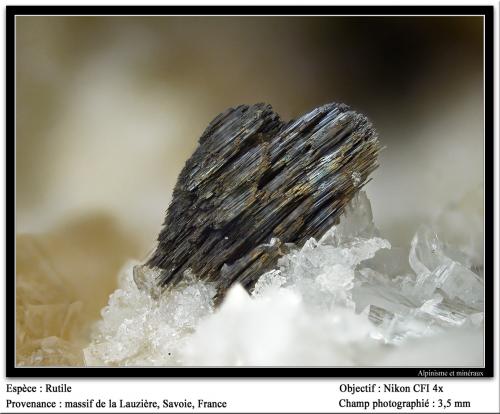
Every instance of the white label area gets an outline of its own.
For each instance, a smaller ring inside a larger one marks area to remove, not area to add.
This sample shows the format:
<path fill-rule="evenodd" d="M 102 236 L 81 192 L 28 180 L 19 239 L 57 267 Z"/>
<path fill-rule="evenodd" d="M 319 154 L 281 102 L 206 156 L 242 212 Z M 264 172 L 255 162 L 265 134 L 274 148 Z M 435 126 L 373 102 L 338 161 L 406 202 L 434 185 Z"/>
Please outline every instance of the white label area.
<path fill-rule="evenodd" d="M 98 380 L 42 381 L 4 380 L 2 386 L 1 412 L 116 412 L 273 412 L 498 412 L 498 379 L 450 380 L 437 380 L 433 379 L 376 381 L 344 380 L 273 380 L 213 379 L 207 380 L 124 379 L 120 380 Z"/>

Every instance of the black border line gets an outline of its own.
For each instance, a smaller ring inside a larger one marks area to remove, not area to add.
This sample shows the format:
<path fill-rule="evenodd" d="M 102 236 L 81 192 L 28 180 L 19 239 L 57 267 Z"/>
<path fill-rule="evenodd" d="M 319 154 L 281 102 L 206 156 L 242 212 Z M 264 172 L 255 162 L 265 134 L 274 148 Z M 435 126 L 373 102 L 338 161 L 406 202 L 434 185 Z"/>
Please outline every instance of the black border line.
<path fill-rule="evenodd" d="M 484 178 L 485 194 L 485 269 L 490 268 L 488 279 L 485 272 L 485 303 L 487 306 L 485 309 L 485 334 L 484 338 L 485 350 L 485 376 L 494 377 L 494 274 L 494 230 L 495 226 L 494 217 L 494 194 L 495 190 L 494 175 L 494 154 L 495 150 L 494 119 L 494 26 L 493 5 L 485 12 L 484 25 L 484 112 L 485 128 L 484 132 L 485 146 L 485 174 Z"/>
<path fill-rule="evenodd" d="M 418 371 L 451 373 L 460 371 L 478 374 L 482 376 L 432 376 L 427 379 L 444 379 L 457 378 L 468 379 L 493 377 L 494 373 L 494 287 L 493 283 L 494 271 L 494 131 L 494 6 L 484 6 L 6 6 L 6 13 L 6 270 L 6 377 L 34 377 L 72 378 L 87 377 L 174 377 L 201 378 L 205 377 L 220 378 L 234 377 L 245 378 L 281 378 L 285 377 L 306 378 L 334 378 L 341 377 L 380 378 L 397 377 L 402 378 L 421 377 Z M 489 269 L 485 276 L 485 366 L 480 368 L 402 367 L 126 367 L 119 368 L 97 367 L 15 367 L 15 321 L 14 317 L 15 297 L 15 135 L 15 17 L 21 15 L 188 15 L 264 15 L 280 16 L 345 15 L 360 16 L 377 15 L 381 16 L 410 15 L 420 16 L 439 15 L 447 16 L 470 15 L 484 16 L 485 154 L 485 269 Z"/>
<path fill-rule="evenodd" d="M 97 6 L 48 6 L 6 6 L 8 15 L 66 15 L 70 14 L 81 15 L 129 15 L 133 16 L 144 15 L 173 15 L 177 14 L 194 15 L 263 15 L 274 15 L 278 16 L 285 15 L 351 15 L 355 16 L 372 15 L 418 15 L 441 15 L 445 16 L 454 15 L 484 15 L 491 14 L 493 18 L 493 6 L 382 6 L 302 6 L 298 5 L 278 6 L 274 5 L 262 6 L 235 5 L 187 6 L 174 5 L 170 6 L 111 6 L 107 5 Z"/>

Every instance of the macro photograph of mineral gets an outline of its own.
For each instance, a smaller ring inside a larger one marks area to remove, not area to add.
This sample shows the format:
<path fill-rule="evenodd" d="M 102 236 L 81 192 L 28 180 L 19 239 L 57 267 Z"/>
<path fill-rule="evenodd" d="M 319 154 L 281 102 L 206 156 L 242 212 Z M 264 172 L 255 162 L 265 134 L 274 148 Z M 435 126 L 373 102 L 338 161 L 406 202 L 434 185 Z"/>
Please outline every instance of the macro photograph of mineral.
<path fill-rule="evenodd" d="M 493 276 L 484 263 L 484 159 L 483 18 L 479 16 L 53 16 L 18 16 L 16 20 L 16 139 L 15 362 L 17 367 L 476 367 L 484 366 L 485 280 Z"/>

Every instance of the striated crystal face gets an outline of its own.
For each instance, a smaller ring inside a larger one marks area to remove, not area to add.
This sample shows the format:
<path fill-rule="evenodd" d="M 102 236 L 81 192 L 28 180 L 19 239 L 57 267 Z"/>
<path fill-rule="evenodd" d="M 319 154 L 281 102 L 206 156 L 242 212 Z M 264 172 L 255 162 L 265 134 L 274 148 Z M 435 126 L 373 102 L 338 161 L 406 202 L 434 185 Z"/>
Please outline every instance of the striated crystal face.
<path fill-rule="evenodd" d="M 217 301 L 222 300 L 228 288 L 236 282 L 251 291 L 261 274 L 274 268 L 279 258 L 286 253 L 283 245 L 291 243 L 301 246 L 311 237 L 320 238 L 332 225 L 337 223 L 346 206 L 378 166 L 378 157 L 381 147 L 376 130 L 367 118 L 344 104 L 330 103 L 314 109 L 295 119 L 284 123 L 268 104 L 242 105 L 224 111 L 213 120 L 199 139 L 199 144 L 179 175 L 156 248 L 137 273 L 156 272 L 158 276 L 156 283 L 167 290 L 181 281 L 185 271 L 189 269 L 201 279 L 217 283 Z M 273 237 L 276 243 L 269 243 Z"/>
<path fill-rule="evenodd" d="M 200 281 L 187 271 L 182 284 L 158 296 L 139 289 L 133 279 L 147 286 L 156 275 L 146 273 L 133 275 L 133 264 L 128 265 L 120 275 L 120 288 L 110 298 L 108 306 L 102 311 L 102 320 L 95 326 L 92 343 L 84 351 L 86 363 L 90 365 L 265 365 L 428 365 L 478 366 L 482 364 L 482 341 L 484 290 L 482 266 L 477 253 L 483 247 L 463 243 L 456 247 L 441 240 L 431 226 L 420 226 L 412 241 L 410 249 L 394 247 L 380 235 L 374 224 L 370 203 L 365 192 L 361 191 L 351 201 L 337 226 L 332 227 L 320 240 L 310 239 L 299 249 L 289 245 L 290 252 L 279 260 L 276 268 L 260 276 L 251 295 L 237 283 L 230 289 L 221 305 L 215 309 L 212 302 L 216 292 L 212 284 Z M 269 240 L 269 246 L 279 244 L 279 240 Z"/>

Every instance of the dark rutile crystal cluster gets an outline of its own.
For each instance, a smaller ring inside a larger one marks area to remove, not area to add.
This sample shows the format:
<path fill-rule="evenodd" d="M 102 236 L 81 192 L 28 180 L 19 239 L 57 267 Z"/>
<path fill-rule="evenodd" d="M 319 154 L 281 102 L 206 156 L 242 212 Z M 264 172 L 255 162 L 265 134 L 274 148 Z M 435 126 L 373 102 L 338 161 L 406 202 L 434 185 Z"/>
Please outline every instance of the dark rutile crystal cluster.
<path fill-rule="evenodd" d="M 279 257 L 286 253 L 291 244 L 300 246 L 311 237 L 319 238 L 337 222 L 345 207 L 360 188 L 365 184 L 370 173 L 377 168 L 377 157 L 381 148 L 376 132 L 367 118 L 343 104 L 331 103 L 315 109 L 299 118 L 286 123 L 267 104 L 243 105 L 226 110 L 213 120 L 200 138 L 198 147 L 181 172 L 154 252 L 141 268 L 157 275 L 157 283 L 163 288 L 174 286 L 185 277 L 185 271 L 190 269 L 198 278 L 216 283 L 219 300 L 233 283 L 238 282 L 250 291 L 260 275 L 275 266 Z"/>

